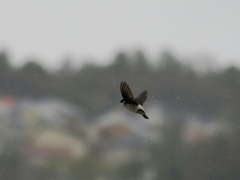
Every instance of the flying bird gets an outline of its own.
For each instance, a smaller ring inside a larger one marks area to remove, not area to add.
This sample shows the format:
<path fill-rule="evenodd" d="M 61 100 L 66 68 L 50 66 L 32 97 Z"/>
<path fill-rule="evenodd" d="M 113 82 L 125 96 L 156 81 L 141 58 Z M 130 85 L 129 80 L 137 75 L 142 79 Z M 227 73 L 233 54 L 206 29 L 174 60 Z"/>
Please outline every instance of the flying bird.
<path fill-rule="evenodd" d="M 123 105 L 123 106 L 130 111 L 140 114 L 146 119 L 149 119 L 145 112 L 143 108 L 143 103 L 146 101 L 147 97 L 147 91 L 142 91 L 144 92 L 140 93 L 135 99 L 132 92 L 129 86 L 126 82 L 121 82 L 120 87 L 120 89 L 123 99 L 119 102 L 124 104 Z"/>

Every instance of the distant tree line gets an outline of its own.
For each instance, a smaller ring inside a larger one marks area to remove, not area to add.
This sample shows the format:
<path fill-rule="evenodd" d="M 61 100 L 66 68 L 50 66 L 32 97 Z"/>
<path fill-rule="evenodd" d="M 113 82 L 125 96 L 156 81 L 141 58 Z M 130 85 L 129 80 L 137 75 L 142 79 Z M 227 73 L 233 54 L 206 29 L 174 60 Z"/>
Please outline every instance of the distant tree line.
<path fill-rule="evenodd" d="M 152 101 L 156 101 L 180 111 L 189 111 L 196 113 L 207 115 L 236 115 L 240 118 L 240 112 L 238 109 L 240 106 L 240 71 L 235 67 L 230 67 L 218 72 L 214 72 L 210 71 L 200 75 L 189 66 L 185 65 L 176 57 L 172 54 L 167 52 L 162 54 L 158 62 L 154 66 L 150 63 L 142 51 L 137 51 L 134 56 L 130 56 L 126 53 L 122 52 L 118 54 L 111 64 L 104 66 L 99 66 L 92 64 L 87 64 L 77 70 L 73 71 L 69 68 L 68 63 L 65 63 L 60 71 L 49 72 L 36 62 L 32 61 L 28 62 L 19 68 L 14 68 L 10 63 L 9 58 L 5 52 L 0 53 L 0 95 L 13 95 L 17 97 L 33 97 L 38 98 L 48 96 L 55 96 L 60 97 L 83 107 L 89 112 L 94 112 L 95 115 L 117 105 L 120 99 L 119 87 L 120 81 L 127 81 L 132 88 L 135 94 L 140 93 L 141 90 L 146 89 L 149 93 L 148 103 Z"/>

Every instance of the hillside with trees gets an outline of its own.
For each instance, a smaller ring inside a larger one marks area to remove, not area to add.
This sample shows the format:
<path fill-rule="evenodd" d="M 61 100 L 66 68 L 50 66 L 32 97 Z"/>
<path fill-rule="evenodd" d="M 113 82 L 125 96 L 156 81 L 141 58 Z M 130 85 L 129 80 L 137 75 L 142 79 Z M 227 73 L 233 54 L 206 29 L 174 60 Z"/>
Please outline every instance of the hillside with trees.
<path fill-rule="evenodd" d="M 145 106 L 150 108 L 152 104 L 160 104 L 169 115 L 166 123 L 156 129 L 159 134 L 159 140 L 143 139 L 136 135 L 132 135 L 125 126 L 118 126 L 118 133 L 128 133 L 135 140 L 147 145 L 142 149 L 125 149 L 131 154 L 131 158 L 127 161 L 116 166 L 109 166 L 101 155 L 101 151 L 107 143 L 112 149 L 111 143 L 123 138 L 123 144 L 127 142 L 128 136 L 111 135 L 114 131 L 102 130 L 103 142 L 98 144 L 97 148 L 88 141 L 84 142 L 92 151 L 81 161 L 69 159 L 64 157 L 50 157 L 44 165 L 37 167 L 30 167 L 27 157 L 28 153 L 24 153 L 19 141 L 10 142 L 6 149 L 0 144 L 1 151 L 0 158 L 0 175 L 5 179 L 50 179 L 86 179 L 90 180 L 101 179 L 131 180 L 138 179 L 156 180 L 160 179 L 171 180 L 186 180 L 190 179 L 201 180 L 224 179 L 238 180 L 240 176 L 239 170 L 240 164 L 240 147 L 239 143 L 240 133 L 240 98 L 240 70 L 233 66 L 217 71 L 208 71 L 200 73 L 190 66 L 183 63 L 175 55 L 168 52 L 163 53 L 155 64 L 151 63 L 143 52 L 137 51 L 134 55 L 122 52 L 117 55 L 109 64 L 103 66 L 92 64 L 87 64 L 77 69 L 71 69 L 68 62 L 64 63 L 62 68 L 50 71 L 34 61 L 30 61 L 20 67 L 14 67 L 11 63 L 8 54 L 4 52 L 0 53 L 0 96 L 12 96 L 18 98 L 29 98 L 37 99 L 58 97 L 85 110 L 87 121 L 95 124 L 99 116 L 121 107 L 119 102 L 121 98 L 119 87 L 121 81 L 127 81 L 135 95 L 143 90 L 148 90 L 149 96 Z M 193 114 L 197 116 L 206 129 L 209 121 L 225 124 L 224 131 L 213 132 L 211 136 L 192 142 L 183 141 L 183 136 L 187 131 L 186 121 L 182 117 Z M 73 126 L 70 122 L 63 133 L 71 132 L 78 138 L 82 138 L 83 136 L 75 126 L 76 118 Z M 20 143 L 24 144 L 29 141 L 25 139 Z"/>
<path fill-rule="evenodd" d="M 110 108 L 117 105 L 120 98 L 119 85 L 121 81 L 127 81 L 133 89 L 134 92 L 138 93 L 145 88 L 149 93 L 149 101 L 156 101 L 175 109 L 214 116 L 219 115 L 233 114 L 239 117 L 239 113 L 238 109 L 240 102 L 238 97 L 240 88 L 240 70 L 235 67 L 229 67 L 219 72 L 208 72 L 201 74 L 196 72 L 189 66 L 182 64 L 172 53 L 163 53 L 157 64 L 151 65 L 142 52 L 136 52 L 135 56 L 130 56 L 124 53 L 119 53 L 110 65 L 103 66 L 99 66 L 92 64 L 88 64 L 72 72 L 65 64 L 65 69 L 49 72 L 40 65 L 32 61 L 25 64 L 19 68 L 14 68 L 9 62 L 8 55 L 4 52 L 0 54 L 0 95 L 12 95 L 22 97 L 33 97 L 37 98 L 51 96 L 55 96 L 60 97 L 82 107 L 87 110 L 89 114 L 97 114 Z"/>

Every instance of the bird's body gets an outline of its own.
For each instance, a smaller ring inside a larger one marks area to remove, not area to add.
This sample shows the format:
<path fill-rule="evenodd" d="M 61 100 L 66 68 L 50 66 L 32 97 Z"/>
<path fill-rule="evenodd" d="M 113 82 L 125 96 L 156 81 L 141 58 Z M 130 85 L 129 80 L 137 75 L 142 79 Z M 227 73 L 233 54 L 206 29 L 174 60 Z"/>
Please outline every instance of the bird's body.
<path fill-rule="evenodd" d="M 135 106 L 137 105 L 135 105 L 124 103 L 123 106 L 130 111 L 135 112 L 137 112 L 137 110 L 141 110 L 139 109 L 144 110 L 142 106 L 140 105 Z"/>
<path fill-rule="evenodd" d="M 126 82 L 121 82 L 120 89 L 123 99 L 119 102 L 123 103 L 123 106 L 130 111 L 134 112 L 135 113 L 141 114 L 145 119 L 149 119 L 147 115 L 146 115 L 142 105 L 146 101 L 147 97 L 147 91 L 144 91 L 135 98 L 134 97 L 130 88 Z"/>

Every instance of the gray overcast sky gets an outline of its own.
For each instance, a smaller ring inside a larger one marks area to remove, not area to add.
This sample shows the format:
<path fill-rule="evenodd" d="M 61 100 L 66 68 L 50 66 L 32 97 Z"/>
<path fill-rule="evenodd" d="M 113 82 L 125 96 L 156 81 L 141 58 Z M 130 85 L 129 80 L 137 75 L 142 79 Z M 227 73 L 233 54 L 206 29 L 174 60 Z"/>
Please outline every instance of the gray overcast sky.
<path fill-rule="evenodd" d="M 212 55 L 218 59 L 218 64 L 234 62 L 240 66 L 240 0 L 203 0 L 199 1 L 187 0 L 123 0 L 119 1 L 113 0 L 10 0 L 1 0 L 0 11 L 0 50 L 7 50 L 15 64 L 20 64 L 30 57 L 35 57 L 45 64 L 52 66 L 59 64 L 68 55 L 74 59 L 80 61 L 87 58 L 96 59 L 97 63 L 108 62 L 118 51 L 123 50 L 132 51 L 130 50 L 143 49 L 149 56 L 155 56 L 159 55 L 160 51 L 170 47 L 176 54 L 185 55 L 195 55 L 203 53 Z"/>

